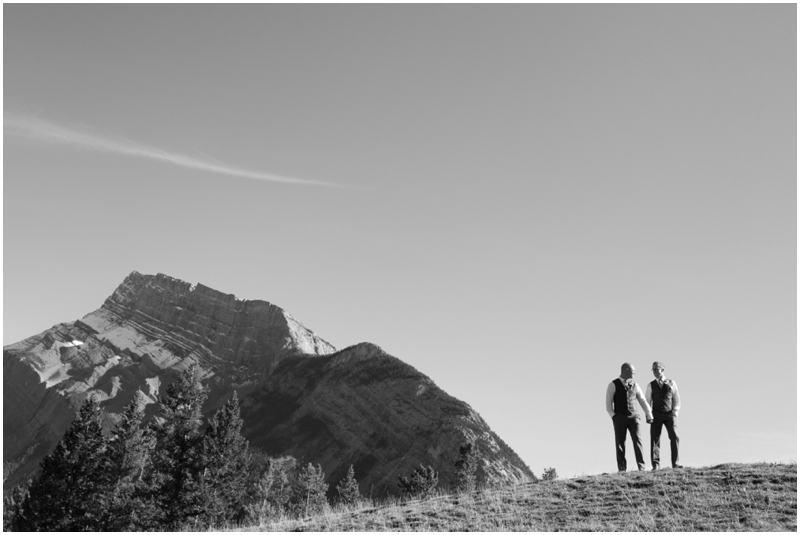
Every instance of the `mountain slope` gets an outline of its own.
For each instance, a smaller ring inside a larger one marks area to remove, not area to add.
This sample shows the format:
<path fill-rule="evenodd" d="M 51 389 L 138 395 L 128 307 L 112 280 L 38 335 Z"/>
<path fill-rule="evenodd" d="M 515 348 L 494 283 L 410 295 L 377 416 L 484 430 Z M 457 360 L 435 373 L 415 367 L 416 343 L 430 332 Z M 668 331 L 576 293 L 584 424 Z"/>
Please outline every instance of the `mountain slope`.
<path fill-rule="evenodd" d="M 304 462 L 320 463 L 334 485 L 353 463 L 363 491 L 394 492 L 397 473 L 406 473 L 421 463 L 449 467 L 461 441 L 478 438 L 485 453 L 481 469 L 486 481 L 520 481 L 532 475 L 527 467 L 468 405 L 442 392 L 428 377 L 369 343 L 338 351 L 273 303 L 238 299 L 201 285 L 193 285 L 161 274 L 153 276 L 132 272 L 99 309 L 73 322 L 60 324 L 40 334 L 4 348 L 4 465 L 5 487 L 22 482 L 57 443 L 83 400 L 93 395 L 111 415 L 109 424 L 138 391 L 147 404 L 148 418 L 156 412 L 156 402 L 183 369 L 196 362 L 211 393 L 203 411 L 210 414 L 236 390 L 241 401 L 245 434 L 252 444 L 263 448 L 271 455 L 291 455 Z"/>
<path fill-rule="evenodd" d="M 334 483 L 342 479 L 351 463 L 362 484 L 362 493 L 382 494 L 395 491 L 398 474 L 406 474 L 422 462 L 440 468 L 440 485 L 450 485 L 452 474 L 448 471 L 456 457 L 459 445 L 468 439 L 477 441 L 482 452 L 479 477 L 489 481 L 525 481 L 531 474 L 525 465 L 468 405 L 445 393 L 423 374 L 371 344 L 360 344 L 331 355 L 314 358 L 292 357 L 283 360 L 263 387 L 250 395 L 244 405 L 243 414 L 247 436 L 253 445 L 262 446 L 267 452 L 280 451 L 298 458 L 320 463 Z"/>

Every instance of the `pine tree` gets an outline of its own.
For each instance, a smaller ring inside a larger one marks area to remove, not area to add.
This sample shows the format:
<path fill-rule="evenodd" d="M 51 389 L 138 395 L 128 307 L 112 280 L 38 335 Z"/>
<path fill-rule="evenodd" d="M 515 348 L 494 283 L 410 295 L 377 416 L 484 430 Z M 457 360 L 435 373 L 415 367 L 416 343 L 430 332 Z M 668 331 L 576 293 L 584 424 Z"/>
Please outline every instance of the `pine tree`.
<path fill-rule="evenodd" d="M 315 468 L 310 462 L 307 466 L 298 473 L 295 489 L 293 501 L 299 514 L 308 515 L 318 513 L 323 511 L 327 505 L 326 493 L 327 493 L 329 486 L 324 480 L 325 476 L 320 465 Z"/>
<path fill-rule="evenodd" d="M 398 484 L 404 497 L 421 498 L 425 498 L 430 495 L 438 483 L 438 473 L 431 466 L 425 467 L 422 464 L 414 470 L 409 478 L 398 476 Z"/>
<path fill-rule="evenodd" d="M 259 484 L 259 488 L 262 507 L 260 512 L 263 517 L 275 516 L 287 512 L 293 491 L 293 481 L 295 477 L 294 469 L 287 469 L 285 463 L 272 460 L 269 463 L 267 471 L 263 474 Z"/>
<path fill-rule="evenodd" d="M 241 434 L 242 422 L 237 394 L 235 391 L 230 400 L 215 413 L 203 438 L 202 449 L 202 459 L 204 467 L 202 478 L 204 505 L 204 520 L 211 525 L 219 525 L 226 522 L 243 520 L 245 510 L 241 498 L 245 494 L 251 459 L 247 441 Z"/>
<path fill-rule="evenodd" d="M 13 531 L 17 525 L 18 519 L 22 519 L 22 506 L 28 491 L 26 486 L 18 485 L 3 492 L 3 531 Z"/>
<path fill-rule="evenodd" d="M 259 524 L 276 513 L 270 501 L 272 486 L 272 479 L 268 470 L 262 473 L 259 479 L 251 484 L 246 497 L 246 501 L 247 519 L 251 522 Z"/>
<path fill-rule="evenodd" d="M 103 435 L 103 422 L 106 414 L 96 401 L 89 397 L 82 405 L 78 414 L 53 452 L 45 457 L 40 464 L 40 473 L 32 483 L 16 517 L 13 522 L 13 529 L 23 531 L 88 531 L 101 530 L 104 505 L 100 499 L 109 484 L 109 474 L 106 464 L 107 442 Z"/>
<path fill-rule="evenodd" d="M 476 442 L 470 441 L 461 445 L 459 449 L 459 459 L 455 462 L 456 474 L 456 488 L 457 492 L 469 493 L 475 490 L 477 485 L 478 450 Z"/>
<path fill-rule="evenodd" d="M 346 505 L 352 505 L 358 502 L 361 496 L 358 483 L 355 478 L 353 465 L 351 464 L 345 478 L 340 481 L 336 488 L 340 502 Z"/>
<path fill-rule="evenodd" d="M 207 396 L 207 391 L 196 378 L 197 366 L 193 364 L 182 373 L 177 381 L 167 387 L 167 395 L 159 401 L 159 416 L 153 421 L 152 429 L 158 443 L 153 456 L 153 498 L 157 509 L 157 518 L 162 528 L 175 529 L 189 522 L 194 522 L 201 513 L 204 502 L 201 480 L 202 472 L 202 406 Z"/>
<path fill-rule="evenodd" d="M 155 445 L 155 438 L 151 430 L 142 426 L 144 411 L 141 393 L 137 392 L 133 400 L 122 412 L 120 421 L 112 432 L 107 449 L 108 467 L 113 477 L 111 490 L 108 494 L 107 517 L 104 521 L 103 531 L 139 531 L 155 527 L 153 515 L 153 500 L 150 490 L 152 457 Z"/>

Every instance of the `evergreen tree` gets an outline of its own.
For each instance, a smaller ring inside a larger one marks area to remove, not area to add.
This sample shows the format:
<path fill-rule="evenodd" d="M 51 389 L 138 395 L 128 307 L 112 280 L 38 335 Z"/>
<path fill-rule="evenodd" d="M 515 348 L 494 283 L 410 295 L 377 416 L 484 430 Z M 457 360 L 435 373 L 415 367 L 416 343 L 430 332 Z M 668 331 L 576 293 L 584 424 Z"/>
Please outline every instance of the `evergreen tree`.
<path fill-rule="evenodd" d="M 340 481 L 336 488 L 340 502 L 346 505 L 352 505 L 358 502 L 361 496 L 358 483 L 355 478 L 353 465 L 351 464 L 345 478 Z"/>
<path fill-rule="evenodd" d="M 107 442 L 103 435 L 103 422 L 106 414 L 96 401 L 90 398 L 82 404 L 78 414 L 53 452 L 45 457 L 40 464 L 40 473 L 31 484 L 18 514 L 13 520 L 13 529 L 23 531 L 94 531 L 103 529 L 104 505 L 100 498 L 108 487 L 109 473 L 106 464 Z"/>
<path fill-rule="evenodd" d="M 134 398 L 121 414 L 121 419 L 113 431 L 107 447 L 108 467 L 113 477 L 111 489 L 107 496 L 108 505 L 103 531 L 138 531 L 155 527 L 153 515 L 154 510 L 150 487 L 152 458 L 155 442 L 155 438 L 151 430 L 141 425 L 144 415 L 144 404 L 138 391 Z"/>
<path fill-rule="evenodd" d="M 282 513 L 287 512 L 293 492 L 293 481 L 295 477 L 294 470 L 287 468 L 286 463 L 275 461 L 270 461 L 267 471 L 263 475 L 259 485 L 260 495 L 262 499 L 261 503 L 264 505 L 261 512 L 264 517 L 276 516 Z"/>
<path fill-rule="evenodd" d="M 22 516 L 22 505 L 27 495 L 27 487 L 20 485 L 4 491 L 3 496 L 3 531 L 14 531 L 17 522 Z"/>
<path fill-rule="evenodd" d="M 250 522 L 254 522 L 259 524 L 274 514 L 271 506 L 270 499 L 271 482 L 268 471 L 264 471 L 256 482 L 252 483 L 248 491 L 246 502 L 247 518 Z"/>
<path fill-rule="evenodd" d="M 244 499 L 247 519 L 252 522 L 260 523 L 266 519 L 275 516 L 279 510 L 282 510 L 282 504 L 289 501 L 290 493 L 286 491 L 287 499 L 278 506 L 275 498 L 280 488 L 290 489 L 291 485 L 285 469 L 282 469 L 282 475 L 278 474 L 278 463 L 264 452 L 257 449 L 250 449 L 251 466 L 250 473 L 247 483 L 247 491 Z"/>
<path fill-rule="evenodd" d="M 168 386 L 166 396 L 159 401 L 159 414 L 152 424 L 152 430 L 157 440 L 157 445 L 153 457 L 153 499 L 157 509 L 157 519 L 163 528 L 175 529 L 189 522 L 196 523 L 205 502 L 201 481 L 203 469 L 202 462 L 203 435 L 201 431 L 202 419 L 201 408 L 208 394 L 197 378 L 197 366 L 193 363 L 180 376 L 176 382 Z"/>
<path fill-rule="evenodd" d="M 203 438 L 202 449 L 202 460 L 204 467 L 202 478 L 205 521 L 210 525 L 219 525 L 225 522 L 243 520 L 245 512 L 242 497 L 246 492 L 251 458 L 247 441 L 241 434 L 242 422 L 237 394 L 235 391 L 230 400 L 215 413 Z"/>
<path fill-rule="evenodd" d="M 478 450 L 476 442 L 470 441 L 461 445 L 459 449 L 459 459 L 455 462 L 456 474 L 456 490 L 459 492 L 467 493 L 475 491 L 477 484 Z"/>
<path fill-rule="evenodd" d="M 430 495 L 438 483 L 438 473 L 429 464 L 428 468 L 421 465 L 413 471 L 410 477 L 406 477 L 398 476 L 398 484 L 404 497 L 425 498 Z"/>
<path fill-rule="evenodd" d="M 298 513 L 308 515 L 318 513 L 323 511 L 327 505 L 326 493 L 327 493 L 329 486 L 324 480 L 325 476 L 320 465 L 315 468 L 310 462 L 306 467 L 299 472 L 297 477 L 293 501 Z"/>

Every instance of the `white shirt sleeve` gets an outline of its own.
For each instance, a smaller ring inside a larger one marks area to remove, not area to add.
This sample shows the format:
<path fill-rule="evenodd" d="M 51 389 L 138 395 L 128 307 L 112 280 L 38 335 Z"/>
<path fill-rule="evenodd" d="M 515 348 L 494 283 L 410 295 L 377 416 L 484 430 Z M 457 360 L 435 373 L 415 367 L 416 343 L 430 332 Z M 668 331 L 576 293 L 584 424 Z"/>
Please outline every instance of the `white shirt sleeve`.
<path fill-rule="evenodd" d="M 614 417 L 613 399 L 616 389 L 614 382 L 613 381 L 608 384 L 606 395 L 606 409 L 610 417 Z"/>
<path fill-rule="evenodd" d="M 645 398 L 648 403 L 651 407 L 652 409 L 652 389 L 651 382 L 648 382 L 647 384 Z"/>
<path fill-rule="evenodd" d="M 673 410 L 676 416 L 677 416 L 680 409 L 681 402 L 678 387 L 674 380 L 672 382 L 672 386 L 674 390 L 673 399 Z"/>
<path fill-rule="evenodd" d="M 648 420 L 650 420 L 653 418 L 650 406 L 643 393 L 640 387 L 637 382 L 636 387 L 636 395 L 641 407 L 645 413 Z"/>

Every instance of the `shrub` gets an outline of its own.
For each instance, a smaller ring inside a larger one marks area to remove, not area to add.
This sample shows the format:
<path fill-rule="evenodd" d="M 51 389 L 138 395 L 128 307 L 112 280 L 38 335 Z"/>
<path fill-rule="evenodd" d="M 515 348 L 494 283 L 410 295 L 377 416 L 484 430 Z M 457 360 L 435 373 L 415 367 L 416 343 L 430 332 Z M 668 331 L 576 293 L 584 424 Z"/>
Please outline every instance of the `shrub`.
<path fill-rule="evenodd" d="M 558 479 L 558 475 L 557 474 L 556 469 L 551 467 L 552 468 L 549 468 L 545 469 L 541 477 L 542 482 L 543 481 L 549 481 Z"/>
<path fill-rule="evenodd" d="M 398 476 L 398 484 L 404 497 L 415 498 L 425 498 L 429 496 L 438 483 L 438 473 L 429 465 L 427 468 L 422 465 L 415 469 L 409 478 Z"/>

